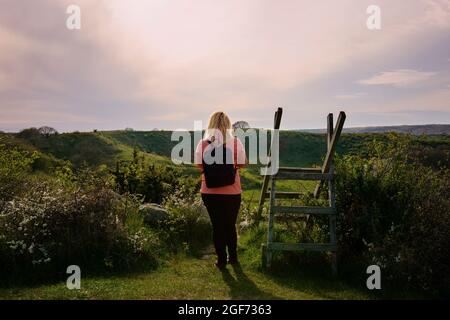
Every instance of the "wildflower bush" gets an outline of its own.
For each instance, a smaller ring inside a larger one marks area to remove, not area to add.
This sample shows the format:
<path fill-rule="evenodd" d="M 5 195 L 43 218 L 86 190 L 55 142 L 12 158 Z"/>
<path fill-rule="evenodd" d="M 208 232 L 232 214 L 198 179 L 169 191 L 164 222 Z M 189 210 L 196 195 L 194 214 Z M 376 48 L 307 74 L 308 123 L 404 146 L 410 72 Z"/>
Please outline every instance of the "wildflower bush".
<path fill-rule="evenodd" d="M 63 276 L 68 265 L 79 265 L 85 273 L 91 271 L 128 269 L 137 266 L 153 266 L 162 258 L 181 249 L 194 252 L 209 242 L 211 230 L 207 214 L 197 194 L 198 188 L 196 179 L 180 176 L 180 172 L 170 169 L 160 170 L 152 166 L 147 167 L 135 161 L 118 171 L 111 172 L 105 165 L 94 169 L 82 167 L 75 172 L 69 162 L 61 163 L 51 175 L 33 172 L 34 161 L 39 157 L 35 154 L 0 145 L 0 268 L 0 282 L 9 282 Z M 163 201 L 168 211 L 168 218 L 156 228 L 147 227 L 138 207 L 146 200 Z"/>
<path fill-rule="evenodd" d="M 450 174 L 447 168 L 433 169 L 422 164 L 412 151 L 410 137 L 391 135 L 389 144 L 373 143 L 370 148 L 371 154 L 366 159 L 355 155 L 338 158 L 336 162 L 337 179 L 336 179 L 339 245 L 341 260 L 345 261 L 353 257 L 363 257 L 367 263 L 379 265 L 383 271 L 383 277 L 390 280 L 409 284 L 422 289 L 441 292 L 450 288 Z"/>
<path fill-rule="evenodd" d="M 4 201 L 0 215 L 0 280 L 22 278 L 26 274 L 36 276 L 63 274 L 68 265 L 76 264 L 86 271 L 101 268 L 119 269 L 133 266 L 142 261 L 152 264 L 156 263 L 159 246 L 159 239 L 155 233 L 144 227 L 143 222 L 139 220 L 138 207 L 140 202 L 136 197 L 120 195 L 113 191 L 111 180 L 106 174 L 86 170 L 75 177 L 68 168 L 64 173 L 64 179 L 31 179 L 24 184 L 24 189 L 16 194 L 11 200 Z"/>
<path fill-rule="evenodd" d="M 212 230 L 208 214 L 199 195 L 186 195 L 185 191 L 181 189 L 176 191 L 165 199 L 163 204 L 169 214 L 169 218 L 160 225 L 164 233 L 164 238 L 169 247 L 176 251 L 180 248 L 180 244 L 187 245 L 192 253 L 196 253 L 198 250 L 211 243 L 211 236 Z"/>

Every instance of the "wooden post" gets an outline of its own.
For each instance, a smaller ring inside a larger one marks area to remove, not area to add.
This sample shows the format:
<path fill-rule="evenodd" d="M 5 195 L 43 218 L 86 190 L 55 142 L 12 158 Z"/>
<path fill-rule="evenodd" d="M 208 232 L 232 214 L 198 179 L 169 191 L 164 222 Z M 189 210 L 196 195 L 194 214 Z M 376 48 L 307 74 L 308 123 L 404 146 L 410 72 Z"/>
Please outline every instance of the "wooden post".
<path fill-rule="evenodd" d="M 271 179 L 271 183 L 270 204 L 269 211 L 268 232 L 268 238 L 266 250 L 266 259 L 267 257 L 266 266 L 268 270 L 271 266 L 273 252 L 272 251 L 270 245 L 273 241 L 273 232 L 274 214 L 274 210 L 273 210 L 276 204 L 275 193 L 276 178 L 272 176 Z"/>
<path fill-rule="evenodd" d="M 330 242 L 334 248 L 334 251 L 331 252 L 332 272 L 335 277 L 337 274 L 337 254 L 336 252 L 337 248 L 336 225 L 336 216 L 335 193 L 335 187 L 334 182 L 331 178 L 329 181 L 329 202 L 335 213 L 332 216 L 331 214 L 329 219 L 330 237 Z M 330 170 L 330 172 L 334 172 L 333 166 Z"/>
<path fill-rule="evenodd" d="M 329 152 L 331 148 L 331 142 L 333 135 L 333 126 L 334 128 L 333 119 L 333 115 L 331 112 L 327 117 L 327 152 Z"/>
<path fill-rule="evenodd" d="M 330 113 L 327 118 L 327 152 L 330 152 L 332 146 L 333 128 L 333 114 Z M 334 214 L 329 216 L 330 243 L 334 246 L 336 246 L 336 215 Z M 329 179 L 328 182 L 329 189 L 328 192 L 329 205 L 335 213 L 335 194 L 334 183 L 333 179 Z M 332 250 L 331 254 L 332 272 L 333 276 L 337 275 L 337 265 L 336 252 Z M 331 160 L 330 168 L 329 172 L 334 175 L 334 166 Z"/>
<path fill-rule="evenodd" d="M 334 155 L 335 150 L 337 143 L 338 140 L 341 134 L 342 130 L 346 117 L 345 113 L 341 111 L 338 118 L 336 125 L 336 127 L 332 135 L 329 151 L 328 149 L 322 168 L 322 173 L 324 173 L 329 172 L 330 168 Z M 322 185 L 324 182 L 324 180 L 320 180 L 317 185 L 314 193 L 314 197 L 317 198 L 319 197 Z M 328 140 L 328 135 L 327 138 Z"/>
<path fill-rule="evenodd" d="M 254 225 L 258 225 L 261 219 L 262 211 L 265 199 L 265 196 L 268 188 L 270 176 L 265 174 L 264 178 L 260 197 L 258 206 L 258 210 L 254 219 Z M 282 108 L 277 108 L 279 109 L 275 112 L 274 119 L 274 130 L 278 130 L 280 127 L 282 114 L 283 110 Z M 268 153 L 269 157 L 271 155 L 272 145 L 272 141 L 269 147 Z M 270 161 L 267 166 L 268 168 L 270 165 Z"/>

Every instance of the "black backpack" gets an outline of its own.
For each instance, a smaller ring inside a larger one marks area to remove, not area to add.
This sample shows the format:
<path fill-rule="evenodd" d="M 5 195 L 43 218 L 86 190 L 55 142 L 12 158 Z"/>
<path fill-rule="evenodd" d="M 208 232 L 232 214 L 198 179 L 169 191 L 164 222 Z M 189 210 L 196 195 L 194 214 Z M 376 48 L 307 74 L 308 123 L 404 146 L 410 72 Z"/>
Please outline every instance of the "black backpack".
<path fill-rule="evenodd" d="M 230 185 L 234 184 L 236 175 L 236 168 L 232 159 L 233 154 L 229 148 L 227 148 L 225 144 L 222 143 L 223 163 L 215 163 L 209 164 L 205 163 L 202 156 L 203 171 L 205 178 L 206 186 L 209 188 L 216 188 Z M 215 157 L 216 146 L 211 151 L 211 156 Z M 208 144 L 211 144 L 211 141 L 208 141 Z M 236 149 L 236 140 L 235 142 L 235 151 Z"/>

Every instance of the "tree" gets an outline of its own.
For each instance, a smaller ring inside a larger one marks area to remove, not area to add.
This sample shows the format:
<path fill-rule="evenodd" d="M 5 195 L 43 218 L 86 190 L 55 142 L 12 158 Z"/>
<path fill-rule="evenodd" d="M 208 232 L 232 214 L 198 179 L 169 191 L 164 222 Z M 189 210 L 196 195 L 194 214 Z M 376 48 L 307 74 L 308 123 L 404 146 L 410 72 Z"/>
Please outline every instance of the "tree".
<path fill-rule="evenodd" d="M 44 137 L 48 137 L 52 135 L 57 135 L 58 133 L 54 128 L 46 126 L 43 126 L 39 128 L 38 131 L 40 134 L 46 136 Z"/>
<path fill-rule="evenodd" d="M 18 136 L 19 138 L 28 139 L 38 137 L 40 136 L 40 133 L 38 129 L 34 127 L 30 128 L 24 129 L 23 130 L 19 132 Z"/>
<path fill-rule="evenodd" d="M 233 129 L 246 129 L 250 128 L 249 124 L 247 123 L 249 122 L 243 121 L 238 121 L 236 122 L 232 125 Z"/>

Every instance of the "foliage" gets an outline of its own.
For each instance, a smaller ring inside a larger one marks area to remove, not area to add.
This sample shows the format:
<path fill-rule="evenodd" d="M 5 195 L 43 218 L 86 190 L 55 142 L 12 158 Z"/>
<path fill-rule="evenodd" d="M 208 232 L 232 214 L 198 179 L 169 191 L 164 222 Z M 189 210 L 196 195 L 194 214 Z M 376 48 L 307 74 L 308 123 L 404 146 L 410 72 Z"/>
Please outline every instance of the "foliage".
<path fill-rule="evenodd" d="M 165 238 L 170 247 L 175 250 L 180 247 L 180 243 L 188 245 L 191 252 L 196 253 L 198 250 L 211 243 L 211 235 L 212 229 L 206 209 L 203 205 L 201 198 L 197 195 L 187 196 L 182 190 L 177 190 L 165 199 L 164 204 L 169 214 L 169 219 L 161 225 L 165 233 Z"/>
<path fill-rule="evenodd" d="M 163 254 L 188 247 L 194 252 L 209 242 L 210 228 L 209 220 L 198 196 L 199 183 L 198 174 L 186 176 L 196 169 L 192 167 L 180 169 L 167 165 L 171 160 L 146 153 L 139 154 L 137 149 L 169 156 L 175 142 L 170 140 L 170 132 L 164 131 L 144 132 L 132 131 L 56 134 L 43 135 L 34 127 L 16 135 L 0 134 L 0 155 L 0 271 L 2 275 L 52 269 L 64 272 L 68 263 L 77 260 L 85 266 L 100 265 L 115 269 L 136 264 L 138 260 L 153 263 Z M 383 278 L 424 288 L 445 290 L 450 282 L 449 239 L 450 141 L 448 136 L 414 136 L 379 134 L 344 134 L 339 142 L 336 162 L 339 251 L 341 269 L 350 260 L 357 260 L 365 265 L 375 263 L 383 267 Z M 283 130 L 280 134 L 280 149 L 281 165 L 308 166 L 321 163 L 326 148 L 324 136 Z M 291 223 L 276 223 L 276 238 L 281 241 L 298 241 L 321 240 L 327 237 L 327 222 L 317 219 Z M 152 229 L 145 227 L 137 209 L 141 201 L 163 203 L 169 212 L 170 218 L 158 228 Z M 260 261 L 260 244 L 264 241 L 266 228 L 259 228 L 243 233 L 244 249 L 250 252 L 256 263 Z M 254 167 L 242 171 L 243 189 L 260 188 L 260 177 Z M 254 205 L 243 203 L 241 220 L 250 224 L 255 212 Z M 306 261 L 291 255 L 279 256 L 275 258 L 282 266 L 291 261 Z M 311 195 L 295 200 L 310 205 Z"/>
<path fill-rule="evenodd" d="M 363 255 L 369 262 L 377 264 L 385 270 L 384 274 L 391 279 L 408 283 L 425 289 L 448 290 L 450 263 L 450 175 L 448 169 L 436 170 L 423 166 L 411 147 L 412 140 L 406 136 L 390 135 L 389 144 L 385 145 L 376 142 L 372 145 L 370 157 L 366 159 L 356 155 L 340 157 L 336 162 L 337 182 L 338 234 L 342 257 L 357 256 Z"/>
<path fill-rule="evenodd" d="M 47 129 L 41 133 L 40 129 L 32 128 L 23 130 L 16 137 L 26 141 L 43 153 L 50 154 L 59 159 L 68 160 L 76 167 L 80 167 L 86 164 L 93 166 L 97 166 L 103 164 L 113 164 L 115 158 L 123 151 L 109 141 L 94 133 L 80 133 L 50 134 Z"/>
<path fill-rule="evenodd" d="M 191 196 L 199 191 L 199 180 L 191 177 L 187 177 L 182 175 L 181 171 L 173 167 L 167 166 L 146 165 L 144 157 L 139 157 L 137 150 L 134 150 L 132 161 L 126 162 L 117 162 L 115 170 L 112 171 L 119 192 L 123 193 L 127 192 L 133 194 L 140 194 L 145 202 L 161 203 L 167 195 L 171 194 L 177 190 L 187 196 Z"/>
<path fill-rule="evenodd" d="M 353 152 L 336 158 L 336 195 L 338 218 L 338 241 L 340 268 L 342 274 L 355 269 L 355 262 L 360 270 L 371 264 L 377 264 L 383 269 L 383 278 L 393 287 L 405 285 L 441 295 L 447 295 L 450 282 L 450 172 L 442 161 L 446 156 L 439 156 L 432 166 L 428 160 L 428 148 L 423 147 L 423 141 L 433 144 L 432 138 L 427 138 L 419 143 L 417 138 L 404 135 L 391 134 L 380 136 L 372 141 L 365 142 L 360 153 Z M 276 218 L 274 237 L 275 241 L 292 242 L 328 242 L 328 219 L 321 217 L 311 217 L 303 220 L 297 219 L 284 221 Z M 291 254 L 285 253 L 275 255 L 273 265 L 284 268 L 289 264 L 308 263 L 315 259 L 312 253 Z M 245 248 L 257 252 L 261 243 L 266 241 L 266 230 L 259 225 L 244 234 Z M 322 200 L 314 200 L 311 193 L 307 192 L 297 199 L 280 201 L 287 201 L 286 205 L 323 205 Z M 251 224 L 257 207 L 244 203 L 242 209 L 242 218 Z M 328 191 L 326 186 L 323 190 L 324 197 Z M 355 277 L 354 271 L 350 277 Z"/>
<path fill-rule="evenodd" d="M 70 160 L 77 168 L 85 162 L 92 167 L 102 164 L 114 165 L 117 160 L 130 160 L 134 148 L 143 152 L 167 157 L 157 159 L 165 162 L 170 157 L 172 149 L 179 142 L 171 140 L 172 131 L 108 131 L 93 133 L 65 133 L 51 136 L 47 139 L 39 133 L 39 129 L 32 128 L 21 131 L 17 136 L 29 142 L 43 153 L 50 154 L 60 159 Z M 285 166 L 309 166 L 321 164 L 326 150 L 325 135 L 294 131 L 282 130 L 280 134 L 280 165 Z M 450 164 L 450 136 L 446 135 L 412 136 L 414 149 L 423 154 L 424 164 L 435 166 L 440 162 L 442 166 Z M 389 144 L 389 134 L 372 133 L 356 134 L 342 134 L 337 149 L 338 154 L 356 154 L 367 156 L 370 152 L 370 141 L 376 140 L 384 144 Z M 196 146 L 191 139 L 191 155 Z"/>
<path fill-rule="evenodd" d="M 237 122 L 233 123 L 232 128 L 235 129 L 246 129 L 250 128 L 250 126 L 248 122 L 244 121 L 240 120 L 242 121 L 235 121 Z"/>
<path fill-rule="evenodd" d="M 120 196 L 111 189 L 110 182 L 104 175 L 86 171 L 76 180 L 57 181 L 51 180 L 28 181 L 26 190 L 12 200 L 7 201 L 0 215 L 0 274 L 10 277 L 24 275 L 26 271 L 32 271 L 37 275 L 52 271 L 62 273 L 68 265 L 75 264 L 87 269 L 93 266 L 115 268 L 129 267 L 143 260 L 151 263 L 156 261 L 159 241 L 155 234 L 143 227 L 143 223 L 128 227 L 127 222 L 138 214 L 139 201 L 132 196 Z"/>
<path fill-rule="evenodd" d="M 31 153 L 14 148 L 9 148 L 4 145 L 0 144 L 0 210 L 3 202 L 11 199 L 13 195 L 22 185 L 31 171 L 33 163 L 37 157 L 37 153 Z"/>
<path fill-rule="evenodd" d="M 38 128 L 38 132 L 42 135 L 48 138 L 48 137 L 52 135 L 56 135 L 59 133 L 54 128 L 46 126 L 45 126 Z"/>

